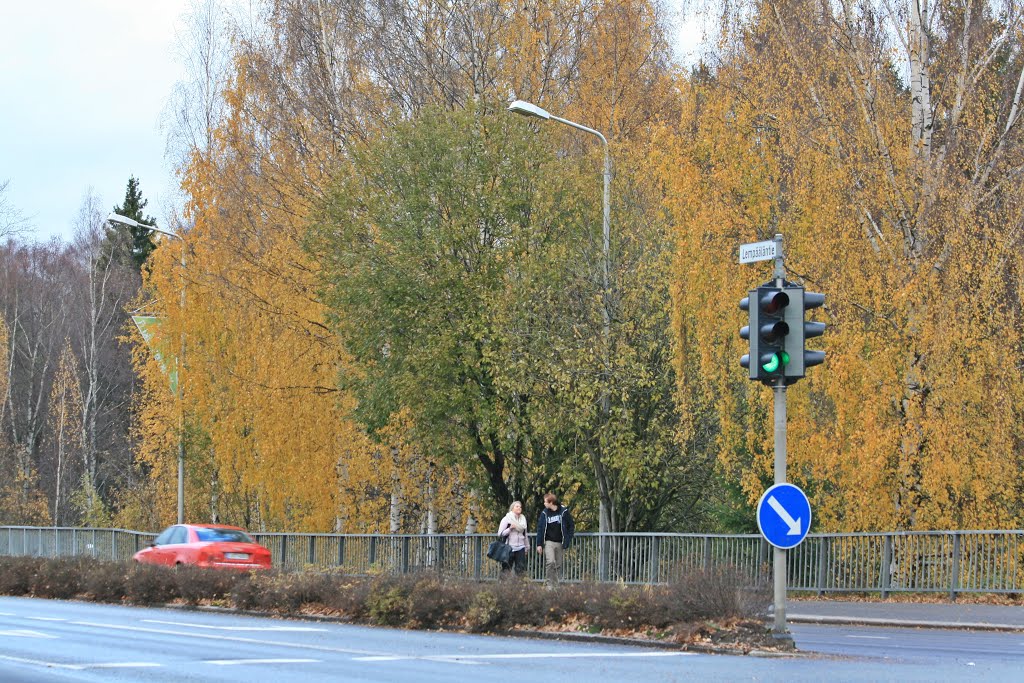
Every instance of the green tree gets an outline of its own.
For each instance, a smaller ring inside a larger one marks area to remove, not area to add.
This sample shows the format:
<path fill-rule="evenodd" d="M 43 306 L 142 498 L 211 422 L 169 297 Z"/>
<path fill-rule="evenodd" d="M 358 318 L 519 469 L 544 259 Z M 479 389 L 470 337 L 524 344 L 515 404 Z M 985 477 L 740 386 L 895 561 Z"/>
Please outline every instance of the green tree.
<path fill-rule="evenodd" d="M 525 297 L 530 270 L 557 240 L 555 233 L 572 222 L 550 220 L 550 211 L 538 211 L 535 188 L 544 186 L 543 167 L 550 159 L 526 125 L 502 112 L 488 113 L 485 105 L 461 112 L 427 111 L 418 121 L 394 125 L 385 136 L 355 156 L 353 169 L 342 177 L 333 190 L 311 244 L 326 268 L 327 299 L 336 329 L 360 371 L 345 373 L 341 383 L 358 397 L 358 419 L 376 434 L 403 408 L 408 408 L 423 446 L 477 474 L 477 486 L 490 489 L 495 508 L 507 506 L 513 499 L 536 493 L 554 474 L 546 469 L 559 446 L 533 432 L 535 386 L 514 380 L 514 369 L 530 361 L 521 342 L 543 332 L 541 328 L 522 330 L 523 321 L 509 316 Z"/>
<path fill-rule="evenodd" d="M 152 231 L 139 227 L 116 226 L 108 229 L 108 239 L 111 243 L 112 253 L 121 255 L 126 262 L 130 260 L 137 268 L 141 268 L 155 248 L 152 238 Z M 113 208 L 113 212 L 143 224 L 157 226 L 156 217 L 143 215 L 149 200 L 143 198 L 137 177 L 130 176 L 122 204 Z"/>
<path fill-rule="evenodd" d="M 461 112 L 428 111 L 415 121 L 400 123 L 353 158 L 353 168 L 338 179 L 309 244 L 324 266 L 332 321 L 354 363 L 340 381 L 358 400 L 357 416 L 371 434 L 381 435 L 394 414 L 408 410 L 424 455 L 460 465 L 475 477 L 477 491 L 490 490 L 489 506 L 498 511 L 515 498 L 535 501 L 548 488 L 565 496 L 583 526 L 595 526 L 599 496 L 607 497 L 614 531 L 694 522 L 711 464 L 692 454 L 688 423 L 676 407 L 667 274 L 672 252 L 656 186 L 625 164 L 617 177 L 616 268 L 610 348 L 602 337 L 601 262 L 601 189 L 595 157 L 561 158 L 552 153 L 554 139 L 499 109 L 491 114 L 484 103 Z M 604 420 L 599 404 L 609 386 L 610 419 Z"/>

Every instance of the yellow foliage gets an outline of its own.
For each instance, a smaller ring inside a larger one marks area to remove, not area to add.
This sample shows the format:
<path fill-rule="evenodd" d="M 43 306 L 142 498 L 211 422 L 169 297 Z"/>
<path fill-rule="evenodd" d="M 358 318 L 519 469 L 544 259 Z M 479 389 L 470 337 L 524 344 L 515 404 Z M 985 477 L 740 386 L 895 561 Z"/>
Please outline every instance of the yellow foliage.
<path fill-rule="evenodd" d="M 720 424 L 716 446 L 724 472 L 741 483 L 748 502 L 754 503 L 772 476 L 771 392 L 748 381 L 737 363 L 745 345 L 736 332 L 746 321 L 736 305 L 746 290 L 768 279 L 767 267 L 736 264 L 737 245 L 785 234 L 787 277 L 828 295 L 824 311 L 826 363 L 789 390 L 789 478 L 808 490 L 822 530 L 997 528 L 1020 524 L 1021 402 L 1024 390 L 1020 363 L 1020 298 L 1009 289 L 1024 265 L 1016 236 L 1024 205 L 1019 190 L 1001 185 L 998 202 L 970 182 L 962 169 L 1000 152 L 982 144 L 973 159 L 954 146 L 930 158 L 909 140 L 922 134 L 908 114 L 911 105 L 877 51 L 877 61 L 856 61 L 879 47 L 863 36 L 835 35 L 860 24 L 828 21 L 815 5 L 796 2 L 779 12 L 773 2 L 760 5 L 714 73 L 704 71 L 679 84 L 683 102 L 680 120 L 660 132 L 653 160 L 663 181 L 677 239 L 674 287 L 682 392 L 713 407 Z M 965 110 L 982 117 L 986 93 L 965 92 Z M 965 112 L 960 127 L 992 125 Z M 841 40 L 853 41 L 849 50 L 835 50 Z"/>

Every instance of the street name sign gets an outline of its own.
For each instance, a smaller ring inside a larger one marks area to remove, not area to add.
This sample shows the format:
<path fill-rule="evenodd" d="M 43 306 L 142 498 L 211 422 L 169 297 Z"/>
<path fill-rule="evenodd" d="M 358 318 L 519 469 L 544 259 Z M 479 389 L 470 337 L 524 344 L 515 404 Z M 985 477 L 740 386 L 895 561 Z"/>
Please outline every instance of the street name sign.
<path fill-rule="evenodd" d="M 811 511 L 808 498 L 800 488 L 787 482 L 774 485 L 765 491 L 757 506 L 756 517 L 759 530 L 768 543 L 780 549 L 791 549 L 802 542 L 808 533 L 811 522 Z"/>
<path fill-rule="evenodd" d="M 774 240 L 744 244 L 740 246 L 740 252 L 739 263 L 742 264 L 774 259 L 777 257 L 777 246 Z"/>

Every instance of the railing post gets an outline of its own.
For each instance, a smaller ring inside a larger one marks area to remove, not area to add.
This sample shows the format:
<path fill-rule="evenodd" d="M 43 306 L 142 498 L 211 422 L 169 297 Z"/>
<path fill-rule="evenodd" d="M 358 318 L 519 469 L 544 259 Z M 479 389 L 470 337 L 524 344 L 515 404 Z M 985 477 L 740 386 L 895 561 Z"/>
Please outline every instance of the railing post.
<path fill-rule="evenodd" d="M 288 534 L 286 533 L 281 535 L 281 567 L 286 569 L 287 565 L 287 558 Z"/>
<path fill-rule="evenodd" d="M 140 535 L 137 533 L 133 534 L 134 542 L 134 553 L 138 553 L 140 549 Z"/>
<path fill-rule="evenodd" d="M 703 571 L 709 572 L 711 568 L 712 542 L 712 538 L 709 536 L 705 536 L 703 546 L 703 564 L 702 562 Z"/>
<path fill-rule="evenodd" d="M 444 558 L 445 552 L 445 545 L 446 537 L 440 534 L 437 538 L 437 553 L 436 564 L 439 574 L 443 573 Z"/>
<path fill-rule="evenodd" d="M 474 546 L 474 577 L 476 580 L 480 580 L 482 576 L 482 557 L 483 553 L 482 548 L 482 539 L 479 535 L 473 538 Z"/>
<path fill-rule="evenodd" d="M 118 538 L 118 532 L 115 530 L 111 530 L 111 549 L 112 561 L 118 561 L 118 552 L 117 554 L 118 544 L 117 540 Z"/>
<path fill-rule="evenodd" d="M 344 566 L 345 558 L 345 536 L 339 536 L 338 541 L 337 564 L 340 568 Z"/>
<path fill-rule="evenodd" d="M 316 553 L 315 549 L 316 545 L 316 537 L 311 534 L 308 538 L 309 541 L 308 546 L 308 550 L 307 563 L 312 566 L 315 566 L 316 562 Z"/>
<path fill-rule="evenodd" d="M 377 536 L 371 536 L 369 542 L 369 565 L 372 567 L 376 563 L 377 547 Z"/>
<path fill-rule="evenodd" d="M 959 574 L 961 554 L 961 534 L 958 532 L 954 532 L 953 537 L 952 565 L 951 570 L 949 596 L 951 601 L 955 601 L 959 587 Z"/>
<path fill-rule="evenodd" d="M 650 578 L 651 583 L 660 583 L 660 536 L 656 535 L 651 538 Z"/>
<path fill-rule="evenodd" d="M 819 538 L 819 552 L 817 578 L 817 594 L 819 597 L 823 595 L 825 586 L 827 562 L 827 558 L 829 551 L 829 539 L 826 535 Z"/>
<path fill-rule="evenodd" d="M 883 599 L 888 597 L 891 581 L 892 547 L 893 538 L 891 534 L 885 534 L 883 537 L 883 550 L 880 571 L 880 578 L 881 596 Z"/>
<path fill-rule="evenodd" d="M 407 535 L 402 537 L 401 560 L 401 571 L 403 575 L 408 574 L 409 572 L 410 548 L 410 537 Z"/>
<path fill-rule="evenodd" d="M 600 581 L 609 581 L 609 548 L 610 544 L 606 534 L 598 532 L 598 544 L 599 558 L 598 577 Z"/>
<path fill-rule="evenodd" d="M 72 555 L 77 557 L 78 553 L 77 534 L 77 529 L 72 529 Z"/>
<path fill-rule="evenodd" d="M 91 557 L 96 558 L 97 551 L 96 542 L 96 530 L 94 527 L 92 530 Z"/>
<path fill-rule="evenodd" d="M 762 536 L 759 540 L 759 563 L 757 571 L 757 578 L 759 581 L 762 577 L 767 579 L 768 569 L 769 544 Z"/>

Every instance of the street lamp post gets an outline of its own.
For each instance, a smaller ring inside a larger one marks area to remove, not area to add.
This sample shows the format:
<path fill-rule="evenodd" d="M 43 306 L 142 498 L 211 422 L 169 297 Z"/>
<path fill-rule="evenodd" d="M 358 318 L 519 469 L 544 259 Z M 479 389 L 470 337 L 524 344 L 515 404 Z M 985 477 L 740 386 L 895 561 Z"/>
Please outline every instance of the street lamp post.
<path fill-rule="evenodd" d="M 597 130 L 554 115 L 534 104 L 523 100 L 516 100 L 509 105 L 508 111 L 525 116 L 555 121 L 596 136 L 602 141 L 604 151 L 603 194 L 603 238 L 602 261 L 603 279 L 602 305 L 604 349 L 605 354 L 604 361 L 603 384 L 601 398 L 601 407 L 604 424 L 608 421 L 610 410 L 609 378 L 610 348 L 610 200 L 611 160 L 608 142 L 605 136 Z M 610 514 L 599 486 L 599 531 L 603 533 L 610 529 Z M 606 572 L 606 552 L 602 549 L 600 560 L 602 565 L 600 572 L 603 579 Z M 603 466 L 598 462 L 596 475 L 603 478 Z"/>
<path fill-rule="evenodd" d="M 179 425 L 177 483 L 177 524 L 184 524 L 184 475 L 185 441 L 182 367 L 185 350 L 185 340 L 184 329 L 181 330 L 180 349 L 177 361 L 177 395 L 179 411 Z M 184 240 L 179 234 L 150 225 L 140 223 L 130 218 L 114 213 L 110 213 L 106 220 L 110 223 L 132 228 L 143 228 L 182 241 L 180 262 L 183 272 L 186 265 Z M 186 292 L 183 280 L 180 295 L 180 310 L 184 311 L 186 300 Z"/>
<path fill-rule="evenodd" d="M 517 100 L 509 105 L 508 110 L 520 115 L 555 121 L 596 136 L 602 141 L 604 151 L 603 194 L 603 276 L 604 298 L 603 314 L 604 320 L 604 333 L 607 340 L 610 330 L 609 298 L 610 246 L 610 200 L 611 160 L 608 142 L 604 135 L 598 131 L 566 119 L 555 116 L 538 106 L 522 100 Z"/>

